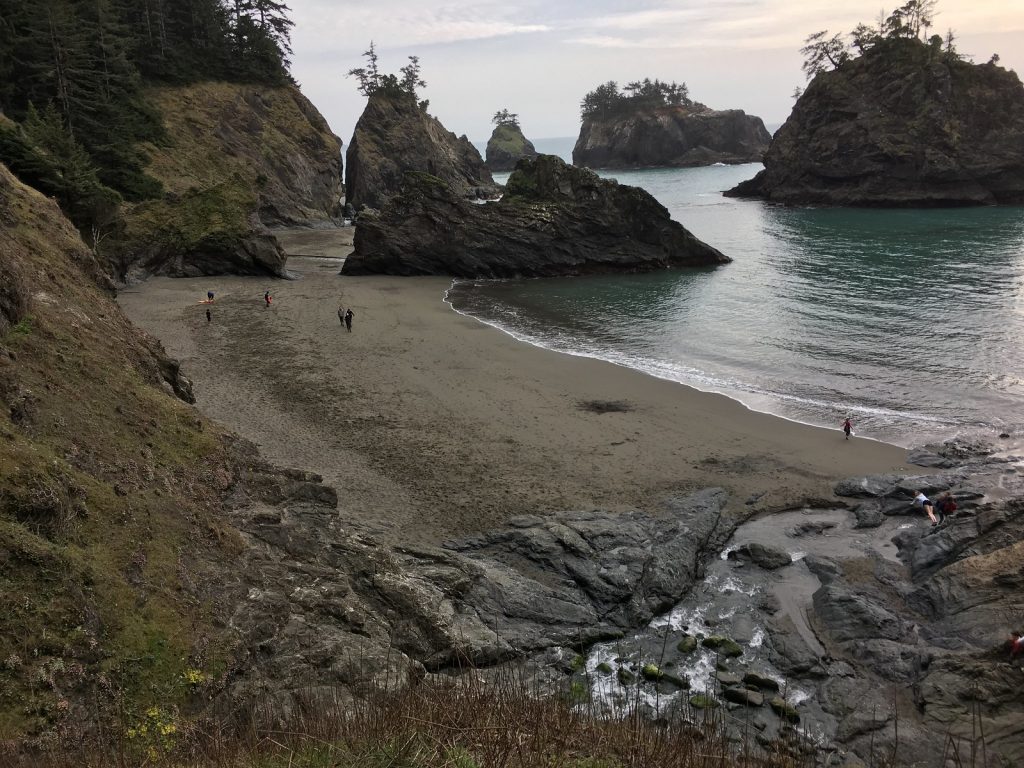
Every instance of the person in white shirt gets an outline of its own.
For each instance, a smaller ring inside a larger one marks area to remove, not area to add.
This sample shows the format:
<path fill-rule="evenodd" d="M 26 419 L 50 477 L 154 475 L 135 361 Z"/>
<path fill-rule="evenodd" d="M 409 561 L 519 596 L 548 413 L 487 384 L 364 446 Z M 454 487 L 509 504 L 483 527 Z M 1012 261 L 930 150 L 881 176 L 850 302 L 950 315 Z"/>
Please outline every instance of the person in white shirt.
<path fill-rule="evenodd" d="M 934 514 L 933 504 L 923 492 L 923 491 L 918 490 L 913 502 L 913 505 L 923 508 L 933 525 L 937 525 L 938 522 Z"/>

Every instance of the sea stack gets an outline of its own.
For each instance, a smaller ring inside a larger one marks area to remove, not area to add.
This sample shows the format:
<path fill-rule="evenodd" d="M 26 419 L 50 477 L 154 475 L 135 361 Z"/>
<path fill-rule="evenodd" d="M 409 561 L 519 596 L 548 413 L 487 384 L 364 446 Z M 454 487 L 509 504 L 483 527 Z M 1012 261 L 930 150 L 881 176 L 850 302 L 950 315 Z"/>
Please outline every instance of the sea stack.
<path fill-rule="evenodd" d="M 929 43 L 912 37 L 880 38 L 861 55 L 842 62 L 836 70 L 819 72 L 799 99 L 786 123 L 780 128 L 764 158 L 765 170 L 725 194 L 799 205 L 880 206 L 950 206 L 1024 202 L 1024 87 L 1016 74 L 994 63 L 972 64 L 946 48 L 937 35 Z"/>
<path fill-rule="evenodd" d="M 512 171 L 520 159 L 535 159 L 538 154 L 533 144 L 524 135 L 515 115 L 508 115 L 505 120 L 498 121 L 500 113 L 494 118 L 497 122 L 486 147 L 486 165 L 492 171 Z"/>
<path fill-rule="evenodd" d="M 771 140 L 762 120 L 737 109 L 715 110 L 688 99 L 686 85 L 645 80 L 641 83 L 631 83 L 621 93 L 614 81 L 600 86 L 583 99 L 581 131 L 573 151 L 573 163 L 579 166 L 613 169 L 702 166 L 718 163 L 735 164 L 760 161 Z"/>
<path fill-rule="evenodd" d="M 405 173 L 412 171 L 429 174 L 444 181 L 456 195 L 472 198 L 495 198 L 500 192 L 478 151 L 465 136 L 458 137 L 425 111 L 412 94 L 402 90 L 381 88 L 371 94 L 356 127 L 346 155 L 346 182 L 347 202 L 358 210 L 365 207 L 379 209 L 400 190 Z"/>
<path fill-rule="evenodd" d="M 536 160 L 521 160 L 507 183 L 504 196 L 498 201 L 478 205 L 466 200 L 437 177 L 418 172 L 406 174 L 401 194 L 393 198 L 380 212 L 360 215 L 353 252 L 344 263 L 342 274 L 448 275 L 473 278 L 535 277 L 610 272 L 635 272 L 686 266 L 714 266 L 731 260 L 697 238 L 670 217 L 669 212 L 645 190 L 602 179 L 588 169 L 578 169 L 551 155 L 540 155 Z"/>

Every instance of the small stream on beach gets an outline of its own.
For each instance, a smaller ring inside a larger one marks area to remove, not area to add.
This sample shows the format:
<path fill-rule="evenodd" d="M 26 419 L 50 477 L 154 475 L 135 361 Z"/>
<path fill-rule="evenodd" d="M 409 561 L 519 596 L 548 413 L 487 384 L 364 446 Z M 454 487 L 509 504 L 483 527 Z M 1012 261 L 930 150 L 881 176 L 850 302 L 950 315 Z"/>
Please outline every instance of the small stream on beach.
<path fill-rule="evenodd" d="M 816 558 L 846 561 L 879 557 L 898 563 L 896 546 L 890 541 L 897 531 L 923 523 L 903 517 L 890 517 L 877 529 L 856 529 L 854 516 L 848 511 L 804 509 L 759 518 L 739 526 L 724 551 L 706 564 L 704 577 L 683 601 L 631 637 L 592 646 L 578 675 L 589 689 L 593 705 L 615 713 L 639 707 L 651 715 L 683 710 L 692 716 L 697 709 L 718 709 L 733 721 L 748 721 L 768 737 L 778 733 L 783 721 L 777 714 L 783 701 L 799 715 L 799 732 L 822 744 L 833 736 L 837 722 L 820 707 L 815 680 L 789 679 L 779 668 L 780 659 L 792 666 L 794 657 L 823 673 L 830 663 L 809 619 L 813 595 L 822 583 L 807 565 Z M 758 544 L 792 557 L 792 563 L 768 571 L 740 552 L 748 544 Z M 750 706 L 737 702 L 746 696 L 745 690 L 763 696 L 763 705 Z"/>

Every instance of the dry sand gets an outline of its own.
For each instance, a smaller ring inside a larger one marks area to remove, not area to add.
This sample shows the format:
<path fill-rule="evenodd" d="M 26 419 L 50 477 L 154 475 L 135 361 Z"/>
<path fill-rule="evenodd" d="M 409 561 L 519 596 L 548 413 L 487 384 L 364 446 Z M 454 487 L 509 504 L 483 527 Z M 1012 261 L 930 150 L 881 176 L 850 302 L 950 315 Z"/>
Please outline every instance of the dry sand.
<path fill-rule="evenodd" d="M 813 428 L 751 411 L 734 401 L 607 363 L 532 347 L 452 310 L 441 300 L 450 280 L 439 278 L 339 277 L 336 259 L 294 258 L 288 262 L 298 281 L 245 277 L 154 279 L 121 292 L 120 302 L 133 322 L 160 338 L 194 383 L 200 409 L 258 445 L 266 457 L 278 464 L 315 471 L 338 490 L 340 511 L 353 527 L 393 544 L 433 544 L 456 535 L 494 528 L 513 515 L 569 509 L 657 509 L 664 496 L 718 485 L 730 491 L 732 509 L 742 510 L 751 495 L 764 493 L 756 508 L 781 509 L 810 497 L 830 496 L 835 480 L 851 475 L 889 471 L 904 466 L 905 450 L 865 439 L 844 440 L 840 429 Z M 627 410 L 597 414 L 586 406 L 593 401 L 620 401 Z M 347 333 L 336 315 L 340 304 L 355 312 L 353 331 Z M 201 300 L 209 289 L 218 293 L 209 324 Z M 270 309 L 263 307 L 262 293 L 269 288 L 274 298 Z"/>

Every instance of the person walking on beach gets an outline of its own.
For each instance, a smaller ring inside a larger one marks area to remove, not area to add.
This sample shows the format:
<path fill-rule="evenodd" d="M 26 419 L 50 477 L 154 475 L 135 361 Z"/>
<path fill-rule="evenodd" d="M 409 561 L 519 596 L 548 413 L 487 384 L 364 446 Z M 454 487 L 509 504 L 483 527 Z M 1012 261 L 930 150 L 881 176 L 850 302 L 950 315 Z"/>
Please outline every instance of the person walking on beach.
<path fill-rule="evenodd" d="M 338 318 L 341 325 L 344 326 L 345 324 L 345 311 L 343 307 L 339 306 L 337 313 Z"/>
<path fill-rule="evenodd" d="M 947 515 L 951 515 L 958 507 L 950 492 L 947 490 L 939 497 L 935 505 L 935 511 L 937 515 L 939 524 L 943 523 Z"/>
<path fill-rule="evenodd" d="M 208 307 L 205 312 L 207 321 L 209 324 L 212 320 L 212 315 L 211 311 Z"/>
<path fill-rule="evenodd" d="M 209 291 L 208 290 L 207 295 L 208 302 L 212 303 L 214 300 L 215 295 L 213 291 Z"/>
<path fill-rule="evenodd" d="M 848 416 L 843 423 L 842 428 L 845 434 L 845 439 L 848 441 L 852 433 L 852 421 Z"/>
<path fill-rule="evenodd" d="M 348 331 L 351 332 L 352 328 L 352 321 L 354 314 L 351 308 L 348 308 L 344 315 L 344 323 Z"/>
<path fill-rule="evenodd" d="M 920 506 L 925 512 L 933 525 L 937 525 L 938 522 L 935 516 L 932 502 L 928 498 L 921 490 L 918 490 L 913 501 L 913 506 Z"/>
<path fill-rule="evenodd" d="M 265 308 L 269 308 L 271 304 L 272 298 L 268 289 L 264 294 Z"/>

